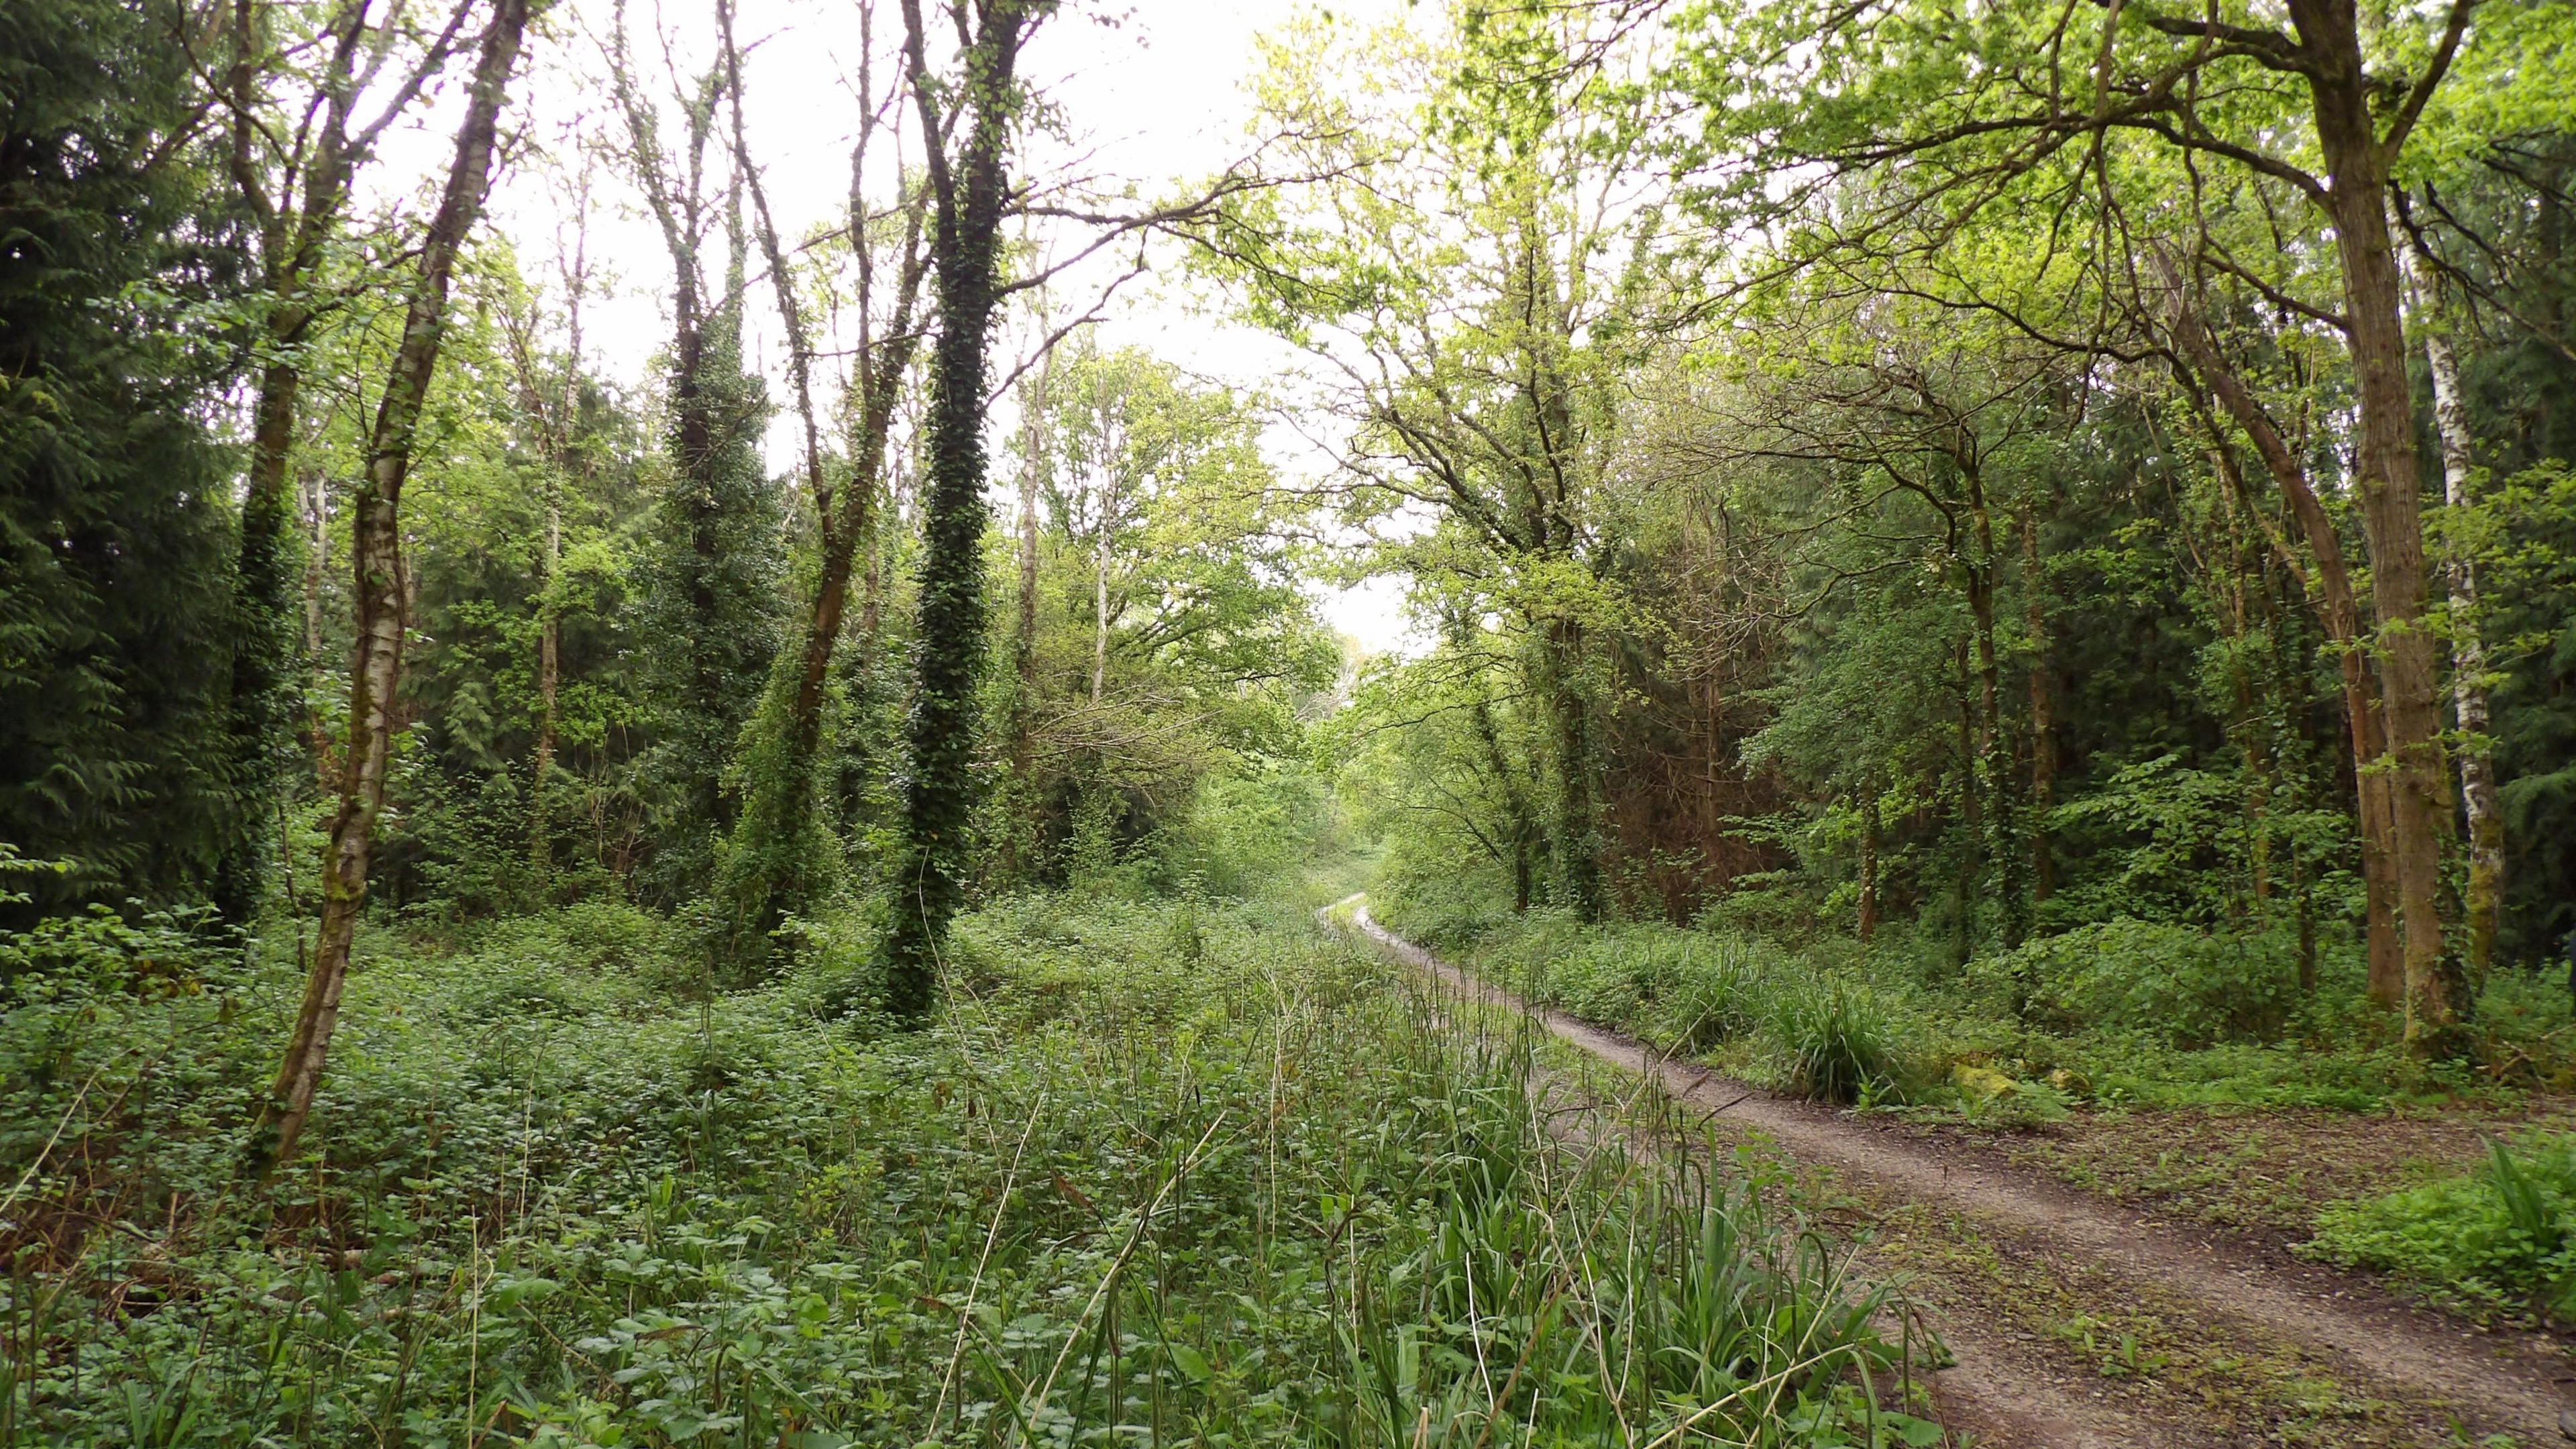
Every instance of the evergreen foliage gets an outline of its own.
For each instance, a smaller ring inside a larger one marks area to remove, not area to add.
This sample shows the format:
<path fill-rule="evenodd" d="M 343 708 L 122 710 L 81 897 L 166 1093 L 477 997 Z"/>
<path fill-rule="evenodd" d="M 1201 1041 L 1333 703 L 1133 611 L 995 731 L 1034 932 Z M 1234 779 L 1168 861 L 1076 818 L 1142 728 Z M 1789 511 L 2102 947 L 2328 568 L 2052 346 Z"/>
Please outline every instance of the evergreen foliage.
<path fill-rule="evenodd" d="M 675 902 L 696 895 L 710 878 L 718 843 L 734 823 L 742 792 L 729 776 L 745 726 L 758 707 L 781 639 L 785 605 L 784 509 L 779 487 L 761 465 L 757 446 L 768 409 L 765 387 L 742 370 L 739 315 L 721 311 L 704 327 L 695 359 L 674 365 L 665 422 L 669 472 L 643 557 L 638 622 L 651 683 L 656 743 L 645 767 L 653 810 L 654 855 L 645 878 L 654 897 Z"/>
<path fill-rule="evenodd" d="M 176 6 L 85 1 L 12 7 L 0 19 L 0 837 L 32 857 L 74 862 L 75 871 L 37 883 L 47 908 L 85 899 L 202 900 L 226 845 L 246 832 L 279 849 L 269 800 L 207 748 L 225 714 L 234 632 L 228 627 L 233 533 L 225 457 L 204 421 L 229 364 L 221 339 L 235 272 L 200 151 L 189 142 L 195 96 L 189 66 L 166 37 L 182 19 Z"/>

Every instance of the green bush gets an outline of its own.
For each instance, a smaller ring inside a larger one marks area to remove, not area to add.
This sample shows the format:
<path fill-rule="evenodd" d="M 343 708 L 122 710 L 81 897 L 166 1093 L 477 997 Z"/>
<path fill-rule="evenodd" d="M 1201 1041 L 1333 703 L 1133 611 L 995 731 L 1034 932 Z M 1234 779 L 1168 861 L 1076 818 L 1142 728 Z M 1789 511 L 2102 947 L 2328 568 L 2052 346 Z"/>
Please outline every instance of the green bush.
<path fill-rule="evenodd" d="M 2453 1301 L 2481 1310 L 2541 1314 L 2564 1324 L 2576 1324 L 2576 1134 L 2530 1136 L 2517 1144 L 2491 1143 L 2489 1161 L 2476 1172 L 2367 1200 L 2335 1204 L 2320 1214 L 2317 1236 L 2307 1250 L 2330 1261 L 2393 1272 Z"/>
<path fill-rule="evenodd" d="M 1970 981 L 2035 1025 L 2058 1031 L 2124 1029 L 2148 1033 L 2184 1049 L 2272 1039 L 2287 1025 L 2300 1000 L 2295 942 L 2280 934 L 2211 934 L 2193 928 L 2123 917 L 2032 940 L 2016 950 L 1971 963 Z"/>

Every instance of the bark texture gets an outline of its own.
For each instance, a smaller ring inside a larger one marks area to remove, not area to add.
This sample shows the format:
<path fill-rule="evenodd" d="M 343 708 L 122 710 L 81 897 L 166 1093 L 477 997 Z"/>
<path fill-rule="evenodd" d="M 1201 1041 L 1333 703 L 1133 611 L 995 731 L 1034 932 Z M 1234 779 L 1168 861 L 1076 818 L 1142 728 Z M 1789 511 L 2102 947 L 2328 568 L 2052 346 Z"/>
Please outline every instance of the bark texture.
<path fill-rule="evenodd" d="M 355 926 L 366 902 L 375 821 L 382 809 L 409 589 L 400 549 L 399 507 L 421 411 L 437 366 L 456 258 L 479 213 L 492 168 L 499 115 L 529 17 L 531 0 L 494 0 L 441 201 L 424 238 L 401 334 L 370 434 L 365 477 L 353 502 L 353 577 L 357 622 L 345 755 L 323 878 L 323 914 L 318 946 L 289 1048 L 270 1092 L 269 1117 L 275 1128 L 272 1164 L 290 1159 L 303 1132 L 324 1069 L 347 975 Z"/>
<path fill-rule="evenodd" d="M 2454 716 L 2462 743 L 2457 753 L 2457 768 L 2468 841 L 2468 867 L 2463 903 L 2467 961 L 2471 970 L 2484 972 L 2491 960 L 2504 888 L 2506 863 L 2504 829 L 2495 774 L 2486 738 L 2489 726 L 2485 658 L 2477 624 L 2478 585 L 2474 560 L 2456 555 L 2444 563 L 2450 615 Z M 2456 351 L 2446 323 L 2438 279 L 2401 230 L 2397 239 L 2416 281 L 2418 307 L 2426 314 L 2425 345 L 2448 508 L 2468 507 L 2475 478 L 2472 439 Z"/>
<path fill-rule="evenodd" d="M 2450 776 L 2442 743 L 2436 642 L 2426 620 L 2427 576 L 2399 273 L 2384 202 L 2391 168 L 2411 117 L 2401 109 L 2384 135 L 2372 105 L 2380 84 L 2366 70 L 2358 7 L 2350 0 L 2290 0 L 2289 13 L 2302 43 L 2318 143 L 2326 165 L 2323 207 L 2332 221 L 2344 292 L 2344 323 L 2359 411 L 2354 480 L 2369 551 L 2376 633 L 2373 641 L 2384 722 L 2384 760 L 2375 763 L 2388 777 L 2392 869 L 2403 948 L 2405 1039 L 2418 1051 L 2448 1051 L 2457 1020 L 2469 1005 L 2443 935 L 2441 876 L 2453 830 Z M 2443 47 L 2418 85 L 2429 85 L 2445 70 L 2466 13 L 2457 12 Z"/>

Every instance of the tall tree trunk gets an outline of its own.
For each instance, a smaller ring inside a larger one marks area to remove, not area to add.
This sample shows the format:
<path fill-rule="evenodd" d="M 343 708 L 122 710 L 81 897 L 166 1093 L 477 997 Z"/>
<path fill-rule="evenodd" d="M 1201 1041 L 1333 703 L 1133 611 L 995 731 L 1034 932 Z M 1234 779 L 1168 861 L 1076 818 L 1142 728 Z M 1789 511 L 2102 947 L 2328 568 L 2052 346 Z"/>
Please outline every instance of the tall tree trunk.
<path fill-rule="evenodd" d="M 840 634 L 851 566 L 854 520 L 841 514 L 821 451 L 821 429 L 812 388 L 812 350 L 802 302 L 766 196 L 765 183 L 750 154 L 744 120 L 741 50 L 735 41 L 731 0 L 716 0 L 730 117 L 735 184 L 730 204 L 736 278 L 744 266 L 740 198 L 747 187 L 757 235 L 788 344 L 790 373 L 802 435 L 808 496 L 815 506 L 823 553 L 800 661 L 783 778 L 768 787 L 788 791 L 797 820 L 769 821 L 770 827 L 794 832 L 810 809 L 812 793 L 803 782 L 820 750 L 823 705 L 832 656 Z M 867 456 L 853 452 L 848 492 L 853 510 L 864 516 L 882 449 L 881 432 Z M 865 375 L 875 362 L 863 352 L 859 360 L 861 431 L 876 421 L 873 392 Z M 794 902 L 778 901 L 775 892 L 759 913 L 765 923 Z M 865 247 L 863 229 L 853 224 L 852 244 Z"/>
<path fill-rule="evenodd" d="M 2364 882 L 2368 991 L 2374 1000 L 2396 1007 L 2407 999 L 2406 958 L 2398 928 L 2395 817 L 2390 776 L 2381 766 L 2383 739 L 2381 701 L 2369 669 L 2365 629 L 2341 540 L 2308 481 L 2304 467 L 2220 353 L 2200 317 L 2189 305 L 2178 273 L 2159 255 L 2172 296 L 2170 327 L 2176 344 L 2201 381 L 2255 446 L 2308 546 L 2320 592 L 2318 613 L 2337 654 L 2354 765 Z M 2287 565 L 2298 571 L 2284 544 L 2275 544 Z M 2234 469 L 2221 446 L 2219 462 L 2223 471 Z"/>
<path fill-rule="evenodd" d="M 2032 652 L 2028 683 L 2031 742 L 2029 843 L 2032 905 L 2043 905 L 2053 893 L 2054 873 L 2053 847 L 2047 821 L 2053 802 L 2056 756 L 2054 733 L 2054 671 L 2048 629 L 2045 577 L 2039 550 L 2039 516 L 2035 508 L 2026 508 L 2021 519 L 2021 540 L 2025 581 L 2025 626 Z"/>
<path fill-rule="evenodd" d="M 2316 63 L 2307 71 L 2318 140 L 2328 174 L 2323 203 L 2332 220 L 2344 291 L 2344 318 L 2359 412 L 2355 480 L 2370 557 L 2386 759 L 2376 765 L 2388 774 L 2394 876 L 2404 955 L 2406 1041 L 2418 1051 L 2450 1051 L 2456 1022 L 2469 1006 L 2444 942 L 2441 878 L 2452 830 L 2451 780 L 2442 748 L 2436 644 L 2426 624 L 2427 577 L 2413 428 L 2413 407 L 2400 305 L 2401 280 L 2390 238 L 2385 194 L 2393 150 L 2379 134 L 2371 103 L 2376 80 L 2364 62 L 2357 9 L 2351 0 L 2292 0 L 2291 15 Z"/>
<path fill-rule="evenodd" d="M 931 367 L 915 690 L 906 730 L 910 764 L 903 787 L 904 840 L 894 877 L 894 921 L 886 944 L 888 1009 L 899 1019 L 920 1021 L 931 1009 L 947 926 L 964 899 L 976 794 L 973 770 L 978 676 L 984 650 L 986 614 L 981 545 L 988 519 L 983 497 L 987 461 L 983 433 L 989 331 L 999 295 L 999 226 L 1008 195 L 1005 155 L 1016 111 L 1016 66 L 1022 43 L 1050 7 L 1033 0 L 981 0 L 963 44 L 963 85 L 944 88 L 929 73 L 921 0 L 903 0 L 906 57 L 925 144 L 924 158 L 936 217 L 933 246 L 940 325 Z M 955 134 L 941 112 L 947 95 L 959 102 Z"/>
<path fill-rule="evenodd" d="M 354 932 L 366 899 L 374 823 L 382 808 L 399 678 L 407 587 L 400 546 L 399 507 L 421 411 L 437 366 L 456 255 L 476 220 L 491 174 L 498 118 L 529 16 L 530 0 L 495 0 L 439 207 L 426 231 L 398 348 L 391 363 L 369 440 L 364 483 L 354 500 L 352 562 L 357 624 L 345 760 L 323 878 L 324 902 L 319 941 L 293 1035 L 266 1108 L 276 1131 L 271 1163 L 284 1163 L 295 1151 L 324 1069 L 347 975 Z"/>
<path fill-rule="evenodd" d="M 229 725 L 240 802 L 231 839 L 219 859 L 213 898 L 227 920 L 244 925 L 255 916 L 266 875 L 271 809 L 284 776 L 283 748 L 291 737 L 292 693 L 300 673 L 292 624 L 297 558 L 296 502 L 288 485 L 301 375 L 294 364 L 281 360 L 264 365 L 254 408 L 245 497 L 241 508 Z M 302 310 L 280 305 L 276 325 L 302 331 Z M 270 344 L 284 350 L 293 341 L 272 336 Z"/>
<path fill-rule="evenodd" d="M 2491 961 L 2506 872 L 2504 831 L 2491 757 L 2484 739 L 2489 723 L 2483 651 L 2477 621 L 2478 587 L 2474 562 L 2457 549 L 2445 563 L 2451 626 L 2454 712 L 2462 743 L 2456 760 L 2470 851 L 2463 909 L 2469 968 L 2483 974 Z M 2474 479 L 2472 441 L 2456 352 L 2440 300 L 2439 280 L 2402 231 L 2396 236 L 2419 286 L 2418 304 L 2426 314 L 2425 343 L 2448 508 L 2466 509 Z"/>

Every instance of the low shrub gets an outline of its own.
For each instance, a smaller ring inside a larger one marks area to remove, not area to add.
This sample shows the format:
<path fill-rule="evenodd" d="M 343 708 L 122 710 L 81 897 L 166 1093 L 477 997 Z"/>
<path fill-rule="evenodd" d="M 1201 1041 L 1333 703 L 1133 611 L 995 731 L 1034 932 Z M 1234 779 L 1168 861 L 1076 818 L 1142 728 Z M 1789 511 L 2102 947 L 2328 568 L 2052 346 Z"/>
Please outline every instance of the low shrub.
<path fill-rule="evenodd" d="M 2544 1134 L 2513 1143 L 2491 1142 L 2489 1160 L 2477 1171 L 2367 1200 L 2334 1204 L 2321 1213 L 2309 1252 L 2330 1261 L 2392 1272 L 2471 1310 L 2545 1316 L 2563 1324 L 2576 1324 L 2576 1134 Z"/>
<path fill-rule="evenodd" d="M 2016 950 L 1971 963 L 1970 981 L 2032 1024 L 2056 1031 L 2123 1029 L 2146 1032 L 2184 1049 L 2271 1039 L 2289 1022 L 2301 999 L 2295 942 L 2282 934 L 2211 934 L 2189 927 L 2123 917 L 2031 940 Z"/>

